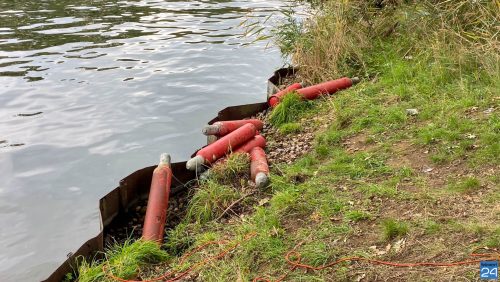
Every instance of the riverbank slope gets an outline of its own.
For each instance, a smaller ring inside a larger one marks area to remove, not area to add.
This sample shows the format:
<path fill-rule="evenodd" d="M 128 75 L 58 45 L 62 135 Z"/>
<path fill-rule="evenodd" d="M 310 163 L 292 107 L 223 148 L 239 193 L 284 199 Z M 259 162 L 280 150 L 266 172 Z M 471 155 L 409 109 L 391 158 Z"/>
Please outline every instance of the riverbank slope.
<path fill-rule="evenodd" d="M 377 265 L 359 261 L 342 263 L 319 270 L 305 270 L 292 264 L 298 261 L 319 268 L 344 257 L 360 257 L 393 262 L 452 262 L 470 260 L 469 255 L 482 247 L 500 248 L 500 158 L 500 119 L 499 115 L 500 87 L 498 24 L 498 5 L 493 1 L 435 1 L 335 1 L 319 3 L 318 12 L 305 22 L 299 23 L 292 19 L 276 29 L 275 37 L 282 50 L 300 69 L 294 80 L 308 84 L 345 76 L 361 76 L 362 82 L 352 88 L 313 102 L 306 102 L 291 98 L 274 112 L 284 118 L 269 119 L 270 154 L 274 154 L 271 173 L 272 185 L 261 192 L 247 183 L 247 160 L 241 156 L 234 157 L 194 191 L 184 221 L 168 233 L 161 250 L 139 241 L 121 246 L 108 253 L 108 260 L 80 266 L 80 281 L 112 280 L 111 274 L 128 279 L 157 277 L 169 272 L 184 274 L 183 279 L 201 281 L 259 281 L 283 279 L 289 281 L 440 281 L 479 280 L 478 263 L 453 267 L 398 267 Z M 312 145 L 300 143 L 304 136 L 312 136 Z M 294 161 L 288 163 L 286 156 L 293 155 Z"/>

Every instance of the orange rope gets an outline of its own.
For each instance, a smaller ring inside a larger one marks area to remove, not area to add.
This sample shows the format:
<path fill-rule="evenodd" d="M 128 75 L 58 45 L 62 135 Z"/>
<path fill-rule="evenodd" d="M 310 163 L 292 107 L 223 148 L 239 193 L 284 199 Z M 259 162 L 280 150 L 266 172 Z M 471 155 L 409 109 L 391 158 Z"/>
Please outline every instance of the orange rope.
<path fill-rule="evenodd" d="M 223 257 L 233 250 L 237 248 L 243 241 L 247 241 L 257 234 L 254 232 L 245 236 L 243 240 L 237 243 L 233 246 L 226 249 L 214 256 L 208 257 L 197 263 L 193 265 L 186 270 L 180 273 L 176 273 L 176 271 L 170 271 L 160 276 L 146 280 L 130 280 L 121 278 L 116 276 L 108 269 L 108 265 L 106 264 L 103 265 L 103 271 L 105 275 L 112 279 L 116 281 L 125 282 L 154 282 L 164 280 L 168 282 L 176 281 L 180 279 L 185 276 L 198 267 L 205 265 L 211 261 L 219 259 Z M 183 255 L 180 260 L 178 264 L 183 264 L 187 258 L 211 245 L 221 245 L 226 244 L 231 242 L 225 240 L 221 240 L 217 241 L 210 241 L 197 247 L 191 251 Z"/>
<path fill-rule="evenodd" d="M 395 267 L 419 267 L 423 266 L 432 267 L 450 267 L 474 264 L 484 261 L 496 260 L 500 260 L 500 252 L 479 253 L 471 252 L 470 257 L 474 259 L 448 263 L 438 262 L 397 263 L 386 261 L 355 256 L 342 258 L 322 266 L 315 266 L 306 264 L 301 262 L 301 254 L 293 249 L 286 254 L 284 258 L 291 267 L 289 271 L 278 278 L 275 282 L 282 282 L 290 273 L 299 268 L 310 270 L 317 271 L 332 267 L 343 262 L 350 261 L 361 261 L 373 264 L 390 266 Z M 186 270 L 180 273 L 174 271 L 170 271 L 160 276 L 146 280 L 131 280 L 125 279 L 115 276 L 112 272 L 108 270 L 108 265 L 104 263 L 103 268 L 105 275 L 114 280 L 122 282 L 154 282 L 162 280 L 169 282 L 177 281 L 185 276 L 198 267 L 205 265 L 211 261 L 219 259 L 223 257 L 236 248 L 244 241 L 246 241 L 257 235 L 253 232 L 245 236 L 243 240 L 226 249 L 214 256 L 208 257 L 190 267 Z M 210 241 L 195 248 L 181 257 L 179 264 L 183 264 L 189 257 L 211 245 L 221 245 L 231 243 L 226 240 L 220 240 L 218 241 Z M 264 282 L 272 282 L 272 280 L 260 277 L 256 277 L 253 282 L 263 281 Z"/>
<path fill-rule="evenodd" d="M 347 261 L 362 261 L 374 264 L 376 264 L 397 267 L 417 267 L 421 266 L 438 267 L 450 267 L 464 265 L 475 264 L 487 260 L 500 260 L 500 253 L 472 253 L 469 257 L 476 258 L 482 258 L 449 263 L 431 262 L 403 263 L 397 263 L 355 256 L 353 257 L 345 257 L 322 266 L 317 267 L 307 264 L 301 263 L 301 255 L 297 251 L 293 250 L 285 254 L 285 259 L 291 266 L 290 271 L 280 277 L 273 282 L 278 282 L 282 281 L 292 272 L 298 268 L 300 268 L 317 271 L 332 267 L 340 263 Z M 258 277 L 253 280 L 253 282 L 263 281 L 266 282 L 272 282 L 272 280 L 264 278 Z M 291 256 L 294 256 L 296 259 L 292 261 Z"/>

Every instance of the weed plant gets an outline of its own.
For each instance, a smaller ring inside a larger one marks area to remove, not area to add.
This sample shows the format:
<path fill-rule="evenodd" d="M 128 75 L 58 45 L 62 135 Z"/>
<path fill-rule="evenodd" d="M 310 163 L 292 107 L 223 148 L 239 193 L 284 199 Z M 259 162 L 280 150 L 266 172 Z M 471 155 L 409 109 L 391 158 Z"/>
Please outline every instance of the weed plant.
<path fill-rule="evenodd" d="M 195 192 L 189 203 L 188 211 L 186 216 L 189 221 L 194 221 L 201 224 L 214 219 L 222 214 L 227 207 L 241 196 L 239 191 L 230 186 L 221 184 L 213 180 L 208 180 L 203 182 Z"/>
<path fill-rule="evenodd" d="M 145 265 L 159 263 L 167 260 L 171 257 L 166 252 L 160 249 L 160 247 L 156 242 L 140 240 L 135 241 L 131 240 L 127 240 L 122 244 L 117 243 L 108 248 L 105 254 L 105 259 L 100 261 L 94 261 L 90 263 L 83 260 L 79 267 L 79 272 L 78 281 L 84 282 L 107 281 L 111 279 L 104 273 L 104 269 L 115 276 L 125 279 L 132 279 L 136 277 L 138 269 Z"/>
<path fill-rule="evenodd" d="M 279 127 L 284 124 L 293 122 L 297 121 L 298 117 L 307 110 L 312 107 L 311 101 L 304 101 L 297 93 L 293 92 L 284 96 L 280 103 L 275 107 L 271 113 L 270 118 L 270 122 L 274 127 Z"/>
<path fill-rule="evenodd" d="M 397 238 L 397 237 L 401 237 L 407 234 L 409 230 L 408 224 L 402 221 L 400 221 L 392 219 L 387 219 L 382 222 L 382 229 L 384 237 L 385 240 L 389 240 Z"/>
<path fill-rule="evenodd" d="M 284 123 L 286 124 L 282 124 L 279 128 L 279 132 L 285 135 L 290 134 L 296 133 L 300 132 L 302 127 L 301 124 L 297 123 Z"/>
<path fill-rule="evenodd" d="M 250 162 L 249 155 L 245 153 L 235 153 L 229 155 L 225 160 L 217 163 L 210 169 L 209 175 L 210 179 L 220 184 L 224 184 L 228 185 L 237 183 L 242 179 L 248 178 L 249 172 Z"/>

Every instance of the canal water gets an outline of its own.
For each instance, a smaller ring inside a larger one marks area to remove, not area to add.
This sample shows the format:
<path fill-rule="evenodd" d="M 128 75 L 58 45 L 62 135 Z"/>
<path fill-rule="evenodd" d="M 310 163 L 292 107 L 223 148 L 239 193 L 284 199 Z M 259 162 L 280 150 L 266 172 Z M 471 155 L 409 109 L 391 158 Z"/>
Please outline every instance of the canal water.
<path fill-rule="evenodd" d="M 259 20 L 259 27 L 269 28 L 281 15 L 279 11 L 297 5 L 290 2 L 273 0 L 233 1 L 92 0 L 0 0 L 0 281 L 38 281 L 45 278 L 64 260 L 69 252 L 76 250 L 85 240 L 99 233 L 98 199 L 117 186 L 119 180 L 135 170 L 157 163 L 160 152 L 170 152 L 174 162 L 188 159 L 189 155 L 206 141 L 199 129 L 221 109 L 227 106 L 263 101 L 266 93 L 266 78 L 282 65 L 279 51 L 264 40 L 254 41 L 260 36 L 242 36 L 246 29 L 239 24 L 248 19 L 247 24 Z"/>

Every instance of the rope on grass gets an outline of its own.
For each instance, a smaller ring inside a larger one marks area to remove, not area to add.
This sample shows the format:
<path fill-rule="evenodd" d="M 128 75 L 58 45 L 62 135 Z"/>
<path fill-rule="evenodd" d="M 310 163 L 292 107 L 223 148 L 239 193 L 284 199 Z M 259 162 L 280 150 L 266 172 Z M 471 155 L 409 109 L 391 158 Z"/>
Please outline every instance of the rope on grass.
<path fill-rule="evenodd" d="M 401 263 L 372 259 L 356 256 L 342 258 L 322 266 L 315 266 L 302 263 L 301 253 L 297 252 L 295 247 L 284 256 L 285 261 L 291 266 L 289 271 L 275 280 L 261 277 L 256 277 L 252 282 L 281 282 L 292 272 L 299 268 L 308 270 L 317 271 L 333 267 L 343 262 L 352 262 L 356 261 L 360 262 L 364 262 L 376 265 L 382 265 L 396 267 L 454 267 L 458 266 L 476 264 L 482 261 L 489 261 L 500 260 L 500 252 L 496 249 L 492 249 L 494 252 L 477 253 L 480 249 L 489 251 L 488 247 L 477 248 L 469 255 L 471 259 L 454 262 L 429 262 Z M 160 276 L 145 280 L 133 280 L 125 279 L 115 276 L 109 268 L 108 264 L 103 264 L 103 271 L 105 275 L 115 281 L 126 282 L 151 282 L 162 281 L 171 282 L 179 280 L 194 270 L 209 263 L 210 262 L 222 258 L 235 249 L 243 242 L 247 241 L 256 236 L 255 231 L 248 234 L 240 241 L 222 251 L 216 255 L 205 258 L 199 262 L 194 264 L 183 272 L 170 271 Z M 217 241 L 209 241 L 199 246 L 182 256 L 178 264 L 182 265 L 189 257 L 211 245 L 226 245 L 232 243 L 227 240 L 219 240 Z"/>
<path fill-rule="evenodd" d="M 480 249 L 489 250 L 487 247 L 475 249 L 470 255 L 471 259 L 462 261 L 446 263 L 444 262 L 427 262 L 405 263 L 398 263 L 355 256 L 342 258 L 322 266 L 315 266 L 306 264 L 301 262 L 301 254 L 294 250 L 288 252 L 284 258 L 291 267 L 289 271 L 281 276 L 276 280 L 272 280 L 260 277 L 256 277 L 252 282 L 282 282 L 290 273 L 299 268 L 308 270 L 317 271 L 332 267 L 343 262 L 350 261 L 358 261 L 365 262 L 377 265 L 383 265 L 395 267 L 451 267 L 474 264 L 484 261 L 500 260 L 500 252 L 494 248 L 495 252 L 479 253 L 475 253 Z"/>

